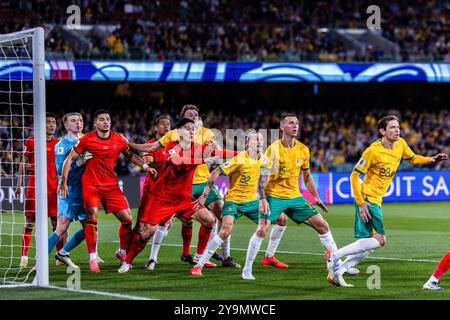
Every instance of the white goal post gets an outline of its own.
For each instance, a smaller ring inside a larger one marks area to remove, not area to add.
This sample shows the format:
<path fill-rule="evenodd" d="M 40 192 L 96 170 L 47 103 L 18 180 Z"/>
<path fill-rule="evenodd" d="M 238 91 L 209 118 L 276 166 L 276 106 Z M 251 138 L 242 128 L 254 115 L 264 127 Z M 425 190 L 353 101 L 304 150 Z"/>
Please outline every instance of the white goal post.
<path fill-rule="evenodd" d="M 9 205 L 6 200 L 1 202 L 0 211 L 0 287 L 11 286 L 30 285 L 36 273 L 34 284 L 41 286 L 49 286 L 48 257 L 47 181 L 46 134 L 45 61 L 45 48 L 44 29 L 40 27 L 32 29 L 0 35 L 0 127 L 2 135 L 0 139 L 2 150 L 0 184 L 4 195 L 5 186 L 13 189 L 18 176 L 18 159 L 23 150 L 23 143 L 27 137 L 24 132 L 33 133 L 35 141 L 34 155 L 35 163 L 35 196 L 36 220 L 34 237 L 36 262 L 25 273 L 23 268 L 18 268 L 17 257 L 12 256 L 8 258 L 7 254 L 16 255 L 21 244 L 18 230 L 24 226 L 23 209 L 23 202 L 19 205 L 19 199 L 14 199 Z M 32 78 L 29 71 L 32 66 Z M 28 122 L 31 128 L 25 128 Z M 22 191 L 23 198 L 26 193 Z"/>

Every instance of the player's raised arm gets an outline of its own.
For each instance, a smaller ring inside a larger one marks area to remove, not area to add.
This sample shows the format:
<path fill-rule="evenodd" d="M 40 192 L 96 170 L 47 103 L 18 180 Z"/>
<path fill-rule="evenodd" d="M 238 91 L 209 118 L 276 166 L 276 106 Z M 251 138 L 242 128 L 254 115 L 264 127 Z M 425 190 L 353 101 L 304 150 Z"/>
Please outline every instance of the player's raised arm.
<path fill-rule="evenodd" d="M 66 197 L 68 193 L 67 182 L 67 178 L 71 167 L 74 160 L 75 161 L 78 157 L 79 155 L 73 148 L 65 160 L 63 164 L 61 176 L 61 181 L 58 192 L 61 195 L 62 199 Z"/>
<path fill-rule="evenodd" d="M 307 188 L 310 192 L 315 200 L 317 205 L 325 212 L 328 212 L 328 208 L 326 206 L 322 201 L 317 192 L 317 191 L 314 180 L 312 176 L 309 168 L 305 169 L 302 169 L 303 176 L 304 182 Z"/>

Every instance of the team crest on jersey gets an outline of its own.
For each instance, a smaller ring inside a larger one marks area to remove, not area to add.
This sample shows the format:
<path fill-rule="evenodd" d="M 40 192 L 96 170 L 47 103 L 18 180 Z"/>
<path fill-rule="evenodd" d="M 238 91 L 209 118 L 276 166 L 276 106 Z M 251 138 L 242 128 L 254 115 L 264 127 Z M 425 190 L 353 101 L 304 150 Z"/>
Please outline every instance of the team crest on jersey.
<path fill-rule="evenodd" d="M 365 159 L 361 158 L 359 162 L 358 161 L 357 166 L 362 167 L 364 167 L 366 164 L 367 163 Z"/>
<path fill-rule="evenodd" d="M 302 164 L 303 160 L 301 159 L 297 159 L 296 162 L 298 164 Z"/>
<path fill-rule="evenodd" d="M 176 152 L 174 149 L 170 149 L 169 151 L 169 155 L 173 155 L 177 153 Z"/>
<path fill-rule="evenodd" d="M 57 154 L 60 155 L 64 154 L 64 147 L 58 147 L 56 151 Z"/>

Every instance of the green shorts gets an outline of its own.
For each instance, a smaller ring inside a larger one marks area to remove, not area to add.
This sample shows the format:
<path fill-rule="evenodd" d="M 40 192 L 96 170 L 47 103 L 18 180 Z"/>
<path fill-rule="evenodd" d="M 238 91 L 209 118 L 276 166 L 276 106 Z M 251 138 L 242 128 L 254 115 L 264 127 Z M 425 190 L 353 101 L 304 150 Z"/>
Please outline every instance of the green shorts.
<path fill-rule="evenodd" d="M 319 214 L 319 211 L 302 196 L 290 199 L 284 199 L 271 196 L 267 194 L 267 200 L 269 205 L 270 211 L 269 215 L 264 215 L 260 214 L 259 217 L 261 219 L 268 219 L 273 223 L 278 219 L 283 212 L 291 218 L 295 222 L 299 224 L 311 217 Z"/>
<path fill-rule="evenodd" d="M 359 208 L 357 204 L 354 204 L 355 208 L 355 217 L 354 238 L 370 238 L 375 233 L 383 235 L 385 234 L 383 223 L 383 219 L 381 206 L 377 204 L 370 202 L 366 199 L 365 201 L 374 207 L 368 209 L 371 216 L 370 222 L 365 223 L 361 220 L 359 212 Z"/>
<path fill-rule="evenodd" d="M 259 203 L 258 199 L 253 201 L 243 202 L 238 203 L 238 202 L 225 201 L 222 210 L 222 217 L 227 216 L 232 216 L 235 221 L 244 215 L 252 221 L 257 224 L 259 220 Z"/>
<path fill-rule="evenodd" d="M 214 185 L 213 185 L 208 196 L 204 205 L 207 206 L 213 202 L 217 200 L 222 200 L 222 198 L 216 186 Z M 193 184 L 192 191 L 192 195 L 196 198 L 200 197 L 202 194 L 207 184 L 206 181 L 205 183 L 195 184 Z"/>

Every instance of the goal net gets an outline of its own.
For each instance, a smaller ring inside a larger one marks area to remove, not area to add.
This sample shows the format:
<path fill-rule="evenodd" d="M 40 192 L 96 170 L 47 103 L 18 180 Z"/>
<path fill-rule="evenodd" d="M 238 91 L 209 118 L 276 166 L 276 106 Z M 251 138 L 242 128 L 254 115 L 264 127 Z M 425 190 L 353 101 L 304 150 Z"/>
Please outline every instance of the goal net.
<path fill-rule="evenodd" d="M 45 83 L 44 30 L 39 28 L 7 34 L 0 35 L 0 187 L 0 287 L 25 285 L 36 284 L 42 286 L 48 285 L 47 220 L 46 144 L 45 127 Z M 31 155 L 32 160 L 23 165 L 23 170 L 19 170 L 24 153 L 24 143 L 30 136 L 34 136 L 34 149 Z M 35 221 L 33 225 L 26 225 L 24 216 L 26 200 L 35 208 Z M 31 239 L 30 246 L 25 245 L 27 236 Z M 19 178 L 22 182 L 22 187 L 17 189 Z M 35 181 L 33 189 L 30 180 Z"/>

